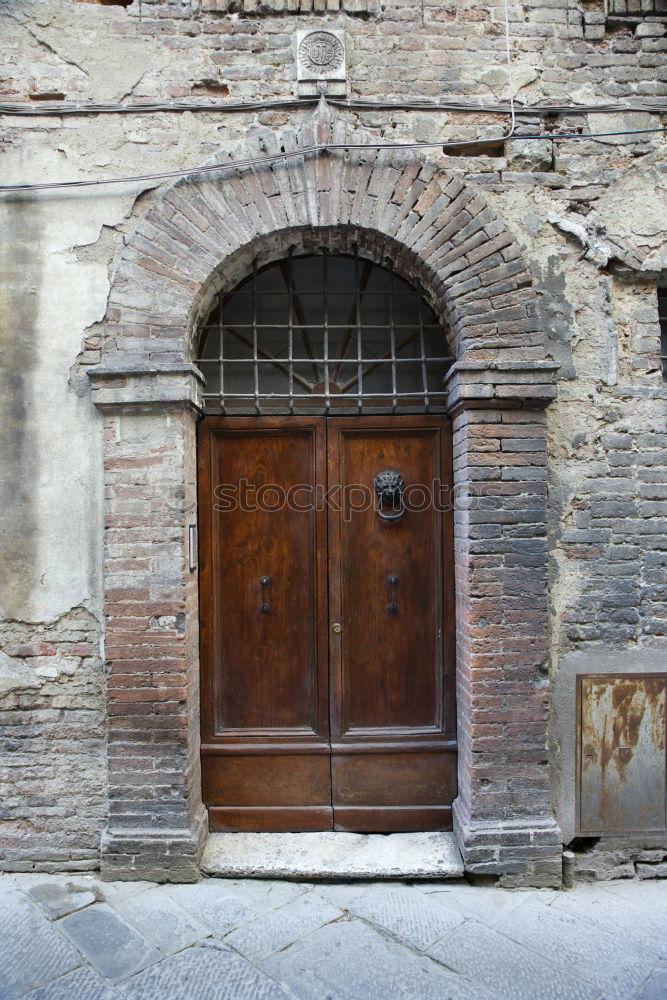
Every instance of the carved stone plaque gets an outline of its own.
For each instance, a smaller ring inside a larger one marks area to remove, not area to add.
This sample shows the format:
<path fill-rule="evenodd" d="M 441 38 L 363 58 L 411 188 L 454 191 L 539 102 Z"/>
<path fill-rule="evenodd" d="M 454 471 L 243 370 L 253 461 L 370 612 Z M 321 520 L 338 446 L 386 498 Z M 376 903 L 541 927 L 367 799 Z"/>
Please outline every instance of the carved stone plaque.
<path fill-rule="evenodd" d="M 304 84 L 311 87 L 319 81 L 324 81 L 328 84 L 333 83 L 334 87 L 329 89 L 329 92 L 340 92 L 340 85 L 346 81 L 346 56 L 344 31 L 336 30 L 301 30 L 296 33 L 296 47 L 297 79 L 299 83 L 299 90 L 302 94 Z"/>

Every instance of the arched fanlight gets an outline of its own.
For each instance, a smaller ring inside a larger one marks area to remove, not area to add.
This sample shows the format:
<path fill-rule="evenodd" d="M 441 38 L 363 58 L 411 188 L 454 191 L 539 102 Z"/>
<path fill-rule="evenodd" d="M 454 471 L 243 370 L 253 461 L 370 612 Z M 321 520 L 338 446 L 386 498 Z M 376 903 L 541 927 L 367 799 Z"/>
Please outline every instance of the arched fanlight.
<path fill-rule="evenodd" d="M 205 401 L 208 413 L 410 412 L 417 409 L 424 413 L 442 406 L 444 398 L 443 377 L 451 361 L 443 328 L 417 291 L 387 268 L 356 256 L 330 255 L 323 251 L 320 255 L 293 256 L 257 269 L 231 292 L 220 292 L 200 336 L 198 364 L 206 379 Z"/>

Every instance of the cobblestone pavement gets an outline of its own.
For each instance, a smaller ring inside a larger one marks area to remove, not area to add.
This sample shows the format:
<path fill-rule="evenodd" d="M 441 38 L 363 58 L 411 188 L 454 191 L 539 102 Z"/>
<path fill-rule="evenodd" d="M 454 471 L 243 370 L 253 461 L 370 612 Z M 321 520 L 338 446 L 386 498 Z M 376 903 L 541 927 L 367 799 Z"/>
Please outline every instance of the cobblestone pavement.
<path fill-rule="evenodd" d="M 667 999 L 667 882 L 616 882 L 559 892 L 548 890 L 502 890 L 459 882 L 310 884 L 270 881 L 209 879 L 194 885 L 157 886 L 149 883 L 104 883 L 92 875 L 0 875 L 0 998 L 40 1000 L 335 1000 L 634 1000 Z"/>

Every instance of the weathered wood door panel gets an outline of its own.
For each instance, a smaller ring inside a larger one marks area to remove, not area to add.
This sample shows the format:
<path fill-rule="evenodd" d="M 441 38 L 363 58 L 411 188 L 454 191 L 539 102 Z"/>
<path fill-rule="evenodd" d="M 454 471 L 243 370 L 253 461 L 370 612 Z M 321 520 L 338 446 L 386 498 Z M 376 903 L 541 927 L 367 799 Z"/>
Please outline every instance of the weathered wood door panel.
<path fill-rule="evenodd" d="M 446 509 L 451 475 L 450 425 L 443 417 L 207 418 L 200 427 L 200 550 L 203 783 L 213 829 L 338 829 L 378 831 L 449 828 L 456 787 L 451 512 Z M 388 468 L 403 475 L 408 510 L 395 520 L 385 519 L 374 488 L 376 474 Z"/>
<path fill-rule="evenodd" d="M 324 512 L 298 502 L 325 479 L 325 427 L 322 419 L 296 418 L 208 418 L 200 427 L 200 539 L 202 702 L 202 771 L 204 800 L 209 804 L 214 829 L 331 829 L 326 598 L 326 521 Z M 287 495 L 299 486 L 295 504 Z"/>
<path fill-rule="evenodd" d="M 448 823 L 455 784 L 452 700 L 445 696 L 453 686 L 450 624 L 451 566 L 444 567 L 444 554 L 451 552 L 450 518 L 441 508 L 447 504 L 450 479 L 449 424 L 439 417 L 332 418 L 328 422 L 329 483 L 340 484 L 341 510 L 329 509 L 330 618 L 342 625 L 342 631 L 332 634 L 330 700 L 332 752 L 332 797 L 336 829 L 392 830 L 443 828 Z M 400 498 L 386 508 L 378 503 L 374 479 L 385 470 L 403 476 L 406 511 L 402 514 Z"/>

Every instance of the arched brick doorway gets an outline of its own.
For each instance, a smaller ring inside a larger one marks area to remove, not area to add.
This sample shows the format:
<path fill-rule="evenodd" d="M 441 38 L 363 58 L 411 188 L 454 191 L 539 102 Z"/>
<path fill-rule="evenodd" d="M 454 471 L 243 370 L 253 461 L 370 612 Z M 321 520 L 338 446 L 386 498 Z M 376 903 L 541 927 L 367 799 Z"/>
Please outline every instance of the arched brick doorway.
<path fill-rule="evenodd" d="M 545 359 L 530 275 L 509 233 L 475 190 L 439 171 L 436 163 L 391 151 L 298 157 L 264 170 L 226 172 L 220 178 L 182 182 L 161 193 L 128 242 L 115 275 L 109 301 L 103 365 L 91 372 L 94 402 L 105 415 L 105 468 L 108 500 L 105 556 L 109 725 L 110 817 L 102 846 L 103 870 L 112 878 L 194 879 L 207 825 L 200 791 L 197 580 L 188 569 L 188 528 L 195 520 L 195 426 L 201 410 L 201 379 L 191 360 L 197 327 L 221 288 L 231 288 L 247 273 L 254 258 L 263 264 L 284 256 L 288 247 L 330 246 L 333 253 L 355 244 L 368 260 L 391 259 L 397 274 L 413 283 L 450 331 L 455 362 L 447 375 L 447 404 L 453 427 L 455 484 L 461 495 L 484 486 L 485 504 L 455 511 L 459 791 L 453 810 L 455 830 L 468 870 L 500 875 L 507 883 L 556 884 L 560 879 L 560 835 L 551 813 L 545 748 L 547 691 L 544 681 L 547 654 L 546 453 L 544 408 L 554 396 L 555 365 Z M 346 141 L 341 123 L 314 119 L 299 133 L 265 134 L 234 153 L 242 159 L 258 140 L 266 148 L 292 150 L 311 139 Z M 128 514 L 123 493 L 134 498 Z"/>
<path fill-rule="evenodd" d="M 201 335 L 197 364 L 208 379 L 204 396 L 207 414 L 199 425 L 200 638 L 203 795 L 212 830 L 397 832 L 452 829 L 451 808 L 456 792 L 456 732 L 451 425 L 445 411 L 444 376 L 451 362 L 446 334 L 418 292 L 388 269 L 354 255 L 331 255 L 325 247 L 320 254 L 287 257 L 252 272 L 234 291 L 221 291 Z"/>

